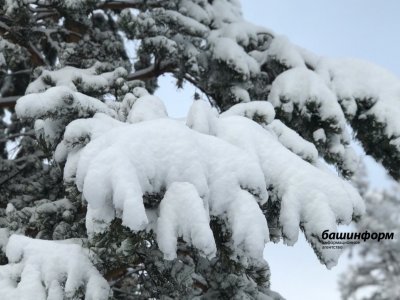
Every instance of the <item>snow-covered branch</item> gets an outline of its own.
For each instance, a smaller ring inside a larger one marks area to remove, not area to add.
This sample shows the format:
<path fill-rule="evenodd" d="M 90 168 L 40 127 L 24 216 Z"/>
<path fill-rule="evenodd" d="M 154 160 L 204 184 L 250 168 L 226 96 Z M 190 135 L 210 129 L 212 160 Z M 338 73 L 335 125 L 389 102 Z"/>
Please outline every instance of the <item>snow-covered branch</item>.
<path fill-rule="evenodd" d="M 34 300 L 55 299 L 82 297 L 89 300 L 107 300 L 110 294 L 110 289 L 106 281 L 96 269 L 88 257 L 87 253 L 80 245 L 71 243 L 40 240 L 31 239 L 27 237 L 19 235 L 12 235 L 9 239 L 5 250 L 10 264 L 4 266 L 0 266 L 0 286 L 4 299 L 30 299 Z"/>

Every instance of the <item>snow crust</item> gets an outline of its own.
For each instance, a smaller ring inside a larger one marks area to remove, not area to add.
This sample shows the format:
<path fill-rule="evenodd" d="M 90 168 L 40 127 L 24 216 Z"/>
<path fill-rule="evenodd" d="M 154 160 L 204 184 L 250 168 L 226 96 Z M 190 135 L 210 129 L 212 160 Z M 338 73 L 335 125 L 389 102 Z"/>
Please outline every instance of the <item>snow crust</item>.
<path fill-rule="evenodd" d="M 201 6 L 199 1 L 183 0 L 182 0 L 180 4 L 179 10 L 181 13 L 193 18 L 199 22 L 203 24 L 207 24 L 208 25 L 210 23 L 211 17 L 210 13 Z"/>
<path fill-rule="evenodd" d="M 280 74 L 273 83 L 271 89 L 268 99 L 273 105 L 275 107 L 281 106 L 284 111 L 288 113 L 292 113 L 296 104 L 300 110 L 306 110 L 306 105 L 310 102 L 315 102 L 318 108 L 318 114 L 322 120 L 332 119 L 334 124 L 338 129 L 345 124 L 345 118 L 340 106 L 336 99 L 335 95 L 318 75 L 311 71 L 304 68 L 294 68 Z"/>
<path fill-rule="evenodd" d="M 209 223 L 208 205 L 200 198 L 195 187 L 191 184 L 186 182 L 174 182 L 168 189 L 163 199 L 160 204 L 160 216 L 157 223 L 157 242 L 166 259 L 172 259 L 176 258 L 176 245 L 178 237 L 182 237 L 184 241 L 202 251 L 206 257 L 213 258 L 217 251 L 213 235 Z"/>
<path fill-rule="evenodd" d="M 155 96 L 149 94 L 145 89 L 139 88 L 135 88 L 136 90 L 141 89 L 147 93 L 140 94 L 139 98 L 135 101 L 126 120 L 130 123 L 134 123 L 143 121 L 148 120 L 163 118 L 168 116 L 166 108 L 162 100 Z"/>
<path fill-rule="evenodd" d="M 255 123 L 245 118 L 237 117 L 219 118 L 217 136 L 222 139 L 240 148 L 245 150 L 257 160 L 263 171 L 267 186 L 271 185 L 281 201 L 281 210 L 279 219 L 282 229 L 284 240 L 288 245 L 292 245 L 297 241 L 300 227 L 304 230 L 307 239 L 312 245 L 322 261 L 329 267 L 334 267 L 341 252 L 323 249 L 317 236 L 321 236 L 322 231 L 328 229 L 335 231 L 337 222 L 346 224 L 350 223 L 354 215 L 362 215 L 365 210 L 364 204 L 358 193 L 351 185 L 332 174 L 323 171 L 306 162 L 280 144 L 274 136 Z"/>
<path fill-rule="evenodd" d="M 283 36 L 275 35 L 267 51 L 266 50 L 264 55 L 268 57 L 272 57 L 276 59 L 288 67 L 297 68 L 295 67 L 300 67 L 305 68 L 305 63 L 303 58 L 297 50 L 293 45 L 287 38 Z"/>
<path fill-rule="evenodd" d="M 325 148 L 331 157 L 338 157 L 340 162 L 344 169 L 353 172 L 358 168 L 358 160 L 354 151 L 350 146 L 350 136 L 346 127 L 346 118 L 334 92 L 332 91 L 324 80 L 314 72 L 304 68 L 294 68 L 280 74 L 275 80 L 272 85 L 268 100 L 276 108 L 278 108 L 288 115 L 289 120 L 292 115 L 298 114 L 305 120 L 311 121 L 313 117 L 317 117 L 320 121 L 318 130 L 322 128 L 328 135 L 329 139 L 319 139 L 320 142 L 325 141 L 326 145 Z"/>
<path fill-rule="evenodd" d="M 214 30 L 210 33 L 210 38 L 213 39 L 220 37 L 228 38 L 234 41 L 242 47 L 246 47 L 250 45 L 254 45 L 257 43 L 259 34 L 272 34 L 268 30 L 261 26 L 257 26 L 242 19 L 237 19 L 233 22 L 225 23 L 220 29 Z"/>
<path fill-rule="evenodd" d="M 213 46 L 213 58 L 218 61 L 221 61 L 225 63 L 235 71 L 242 75 L 246 78 L 250 78 L 251 75 L 259 72 L 259 66 L 256 60 L 247 54 L 242 47 L 238 45 L 235 41 L 229 38 L 224 37 L 220 37 L 213 40 L 209 39 Z"/>
<path fill-rule="evenodd" d="M 37 118 L 40 119 L 52 115 L 54 116 L 62 111 L 66 114 L 75 114 L 79 117 L 86 117 L 94 115 L 95 112 L 101 112 L 116 117 L 116 113 L 105 104 L 94 98 L 78 92 L 74 92 L 71 88 L 64 86 L 59 86 L 50 88 L 43 92 L 29 94 L 19 99 L 15 107 L 17 114 L 26 118 L 31 119 Z M 36 103 L 33 106 L 32 103 Z"/>
<path fill-rule="evenodd" d="M 210 106 L 204 101 L 194 101 L 190 108 L 186 119 L 186 123 L 188 127 L 201 133 L 215 135 L 215 129 L 218 116 L 219 118 L 218 112 L 214 109 L 210 109 Z"/>
<path fill-rule="evenodd" d="M 261 259 L 264 245 L 268 238 L 268 229 L 265 218 L 260 210 L 254 210 L 255 206 L 248 205 L 248 210 L 252 210 L 253 219 L 234 215 L 238 202 L 245 201 L 263 204 L 267 199 L 264 177 L 260 168 L 246 153 L 214 137 L 195 132 L 180 122 L 167 119 L 158 119 L 125 126 L 119 126 L 90 141 L 80 152 L 73 164 L 68 166 L 68 172 L 63 174 L 76 178 L 66 178 L 66 180 L 74 180 L 88 203 L 87 228 L 89 233 L 103 232 L 116 216 L 122 217 L 123 224 L 135 231 L 145 229 L 149 222 L 142 198 L 143 194 L 155 194 L 167 189 L 166 202 L 173 203 L 169 200 L 168 191 L 175 182 L 189 183 L 195 187 L 199 196 L 205 201 L 209 216 L 215 216 L 226 220 L 234 228 L 247 228 L 246 234 L 233 231 L 235 242 L 257 259 Z M 70 130 L 77 132 L 76 120 L 66 130 L 65 136 L 71 136 Z M 193 241 L 193 245 L 213 245 L 212 234 L 206 243 Z M 186 222 L 175 226 L 191 228 L 191 224 Z M 158 239 L 172 239 L 166 235 L 157 235 Z M 67 151 L 76 155 L 76 148 L 70 147 Z M 167 247 L 167 257 L 171 257 L 171 247 Z M 211 255 L 212 251 L 200 248 L 207 255 Z M 76 173 L 72 170 L 76 166 Z M 94 121 L 92 127 L 97 125 Z M 250 225 L 256 221 L 256 225 Z"/>
<path fill-rule="evenodd" d="M 29 85 L 25 93 L 27 94 L 43 92 L 50 87 L 57 86 L 64 86 L 69 87 L 72 91 L 77 91 L 77 85 L 82 90 L 101 90 L 105 91 L 117 78 L 126 76 L 127 72 L 124 68 L 120 67 L 111 72 L 108 72 L 99 74 L 98 69 L 104 68 L 102 63 L 97 63 L 88 69 L 80 69 L 68 66 L 61 69 L 53 71 L 43 70 L 40 76 Z"/>
<path fill-rule="evenodd" d="M 253 101 L 249 103 L 240 103 L 233 106 L 229 109 L 221 114 L 221 116 L 242 116 L 253 120 L 259 123 L 270 124 L 274 120 L 275 116 L 275 111 L 273 106 L 269 102 L 263 101 Z"/>
<path fill-rule="evenodd" d="M 243 103 L 250 102 L 250 96 L 247 90 L 244 88 L 238 86 L 234 86 L 230 88 L 230 92 L 234 97 L 234 102 L 237 103 Z"/>
<path fill-rule="evenodd" d="M 275 134 L 280 143 L 293 152 L 305 160 L 314 163 L 318 160 L 318 151 L 315 146 L 315 145 L 305 140 L 295 131 L 291 129 L 285 125 L 279 120 L 274 120 L 266 127 Z"/>
<path fill-rule="evenodd" d="M 364 116 L 371 115 L 379 122 L 386 125 L 385 130 L 386 135 L 390 137 L 400 137 L 400 121 L 398 117 L 400 113 L 400 79 L 388 71 L 376 65 L 364 61 L 353 59 L 332 60 L 326 59 L 319 65 L 318 72 L 323 76 L 328 76 L 325 74 L 330 73 L 330 83 L 333 89 L 341 100 L 346 112 L 353 117 L 356 113 L 360 102 L 366 99 L 372 99 L 371 107 L 365 111 L 361 111 L 360 119 Z"/>
<path fill-rule="evenodd" d="M 97 111 L 117 118 L 117 112 L 95 98 L 93 98 L 79 92 L 74 92 L 71 88 L 64 86 L 57 86 L 48 89 L 42 93 L 32 93 L 20 98 L 15 106 L 16 114 L 30 120 L 36 119 L 34 127 L 38 137 L 46 141 L 47 143 L 52 144 L 58 140 L 62 135 L 64 127 L 72 117 L 88 117 L 93 116 Z M 63 118 L 59 118 L 60 114 Z"/>
<path fill-rule="evenodd" d="M 212 15 L 212 19 L 215 23 L 216 27 L 221 27 L 225 23 L 231 23 L 235 22 L 239 19 L 242 19 L 242 14 L 240 2 L 237 0 L 219 0 L 211 2 L 211 7 L 208 12 Z"/>
<path fill-rule="evenodd" d="M 318 129 L 317 130 L 313 132 L 313 139 L 317 142 L 322 141 L 320 142 L 325 142 L 326 140 L 326 135 L 324 129 L 320 128 Z"/>
<path fill-rule="evenodd" d="M 195 19 L 182 15 L 182 14 L 172 10 L 166 10 L 163 14 L 167 20 L 170 19 L 179 26 L 183 28 L 185 28 L 185 30 L 189 30 L 189 33 L 194 35 L 203 36 L 209 31 L 208 27 L 207 27 L 199 22 Z"/>
<path fill-rule="evenodd" d="M 110 293 L 110 289 L 107 282 L 96 269 L 81 246 L 76 244 L 60 243 L 52 241 L 38 240 L 19 235 L 12 235 L 9 239 L 6 249 L 6 254 L 10 264 L 0 266 L 0 286 L 2 299 L 9 300 L 13 299 L 40 300 L 52 299 L 53 300 L 64 299 L 64 295 L 71 298 L 77 294 L 79 288 L 84 288 L 86 300 L 95 300 L 108 299 Z"/>

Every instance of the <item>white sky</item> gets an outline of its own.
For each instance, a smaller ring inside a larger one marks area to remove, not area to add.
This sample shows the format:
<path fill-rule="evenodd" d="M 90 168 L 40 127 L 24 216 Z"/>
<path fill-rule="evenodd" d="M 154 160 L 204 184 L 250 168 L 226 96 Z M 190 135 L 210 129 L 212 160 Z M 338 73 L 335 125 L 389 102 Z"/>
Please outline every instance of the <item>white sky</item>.
<path fill-rule="evenodd" d="M 394 0 L 247 0 L 241 0 L 244 14 L 247 20 L 271 29 L 277 34 L 284 34 L 294 43 L 320 55 L 332 57 L 352 57 L 364 59 L 378 64 L 390 70 L 400 77 L 400 0 Z M 306 241 L 302 238 L 294 247 L 288 247 L 281 245 L 268 244 L 265 251 L 265 257 L 270 265 L 272 274 L 272 289 L 280 293 L 289 300 L 340 300 L 340 295 L 337 289 L 337 279 L 340 273 L 345 270 L 348 263 L 346 256 L 342 256 L 338 266 L 330 271 L 320 264 Z M 191 102 L 191 97 L 194 91 L 192 87 L 187 87 L 184 93 L 175 93 L 176 89 L 170 85 L 159 90 L 158 94 L 167 101 L 168 109 L 171 116 L 184 116 Z M 373 164 L 369 163 L 373 179 L 377 187 L 385 184 L 382 179 L 383 173 Z M 159 84 L 164 85 L 171 82 L 170 78 L 164 77 Z"/>

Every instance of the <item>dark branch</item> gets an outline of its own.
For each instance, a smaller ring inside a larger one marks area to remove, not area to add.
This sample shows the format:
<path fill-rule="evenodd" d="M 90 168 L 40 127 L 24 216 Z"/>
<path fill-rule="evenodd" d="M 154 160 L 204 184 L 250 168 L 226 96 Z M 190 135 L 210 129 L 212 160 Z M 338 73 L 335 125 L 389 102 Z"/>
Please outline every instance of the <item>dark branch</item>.
<path fill-rule="evenodd" d="M 35 15 L 34 18 L 36 21 L 47 18 L 52 17 L 59 16 L 59 13 L 56 11 L 51 11 L 47 12 L 42 12 Z"/>
<path fill-rule="evenodd" d="M 201 91 L 207 98 L 211 106 L 216 108 L 219 109 L 219 107 L 213 95 L 212 95 L 204 88 L 194 79 L 189 75 L 185 73 L 184 78 L 185 80 L 189 82 Z"/>
<path fill-rule="evenodd" d="M 34 138 L 35 138 L 35 135 L 33 131 L 29 131 L 31 132 L 26 132 L 14 134 L 7 136 L 5 137 L 7 138 L 1 139 L 0 138 L 0 143 L 3 143 L 8 141 L 12 139 L 18 138 L 19 137 L 28 136 Z"/>
<path fill-rule="evenodd" d="M 0 100 L 0 108 L 14 108 L 17 100 L 23 95 L 21 95 L 19 96 L 1 97 Z"/>
<path fill-rule="evenodd" d="M 133 73 L 128 75 L 127 79 L 128 81 L 137 80 L 147 80 L 158 77 L 159 76 L 165 73 L 172 72 L 175 68 L 174 69 L 174 64 L 170 62 L 165 62 L 167 63 L 154 64 L 146 68 L 137 71 Z"/>
<path fill-rule="evenodd" d="M 107 1 L 98 6 L 99 9 L 118 9 L 118 10 L 126 8 L 134 8 L 138 9 L 144 6 L 148 7 L 146 8 L 152 7 L 156 7 L 160 5 L 165 0 L 150 0 L 146 1 L 140 0 L 115 0 L 113 1 Z"/>
<path fill-rule="evenodd" d="M 0 72 L 4 74 L 4 76 L 13 76 L 23 74 L 30 74 L 32 71 L 32 69 L 24 69 L 26 70 L 21 70 L 10 73 L 8 73 L 4 71 L 0 71 Z"/>

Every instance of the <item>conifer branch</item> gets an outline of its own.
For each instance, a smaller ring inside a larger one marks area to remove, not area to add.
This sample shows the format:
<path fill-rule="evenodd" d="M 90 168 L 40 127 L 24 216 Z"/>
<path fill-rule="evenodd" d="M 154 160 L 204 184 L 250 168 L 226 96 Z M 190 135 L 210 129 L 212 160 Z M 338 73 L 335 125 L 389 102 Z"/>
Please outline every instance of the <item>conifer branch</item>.
<path fill-rule="evenodd" d="M 0 108 L 14 108 L 16 101 L 23 95 L 21 95 L 17 96 L 1 97 L 0 98 Z"/>
<path fill-rule="evenodd" d="M 163 1 L 161 0 L 152 0 L 147 1 L 139 0 L 115 0 L 113 1 L 105 1 L 107 2 L 101 4 L 98 8 L 101 9 L 114 9 L 135 8 L 137 9 L 144 6 L 147 7 L 156 7 L 160 5 Z"/>
<path fill-rule="evenodd" d="M 0 21 L 0 36 L 5 39 L 22 47 L 28 50 L 32 57 L 32 63 L 34 66 L 47 65 L 47 63 L 45 59 L 38 49 L 35 46 L 32 42 L 26 40 L 23 35 L 22 35 L 14 28 L 9 26 L 2 21 Z"/>
<path fill-rule="evenodd" d="M 131 81 L 134 80 L 146 80 L 150 79 L 155 78 L 165 73 L 171 72 L 175 69 L 174 64 L 170 61 L 168 61 L 164 63 L 156 63 L 150 66 L 143 69 L 137 70 L 137 71 L 133 73 L 128 75 L 127 80 Z"/>

